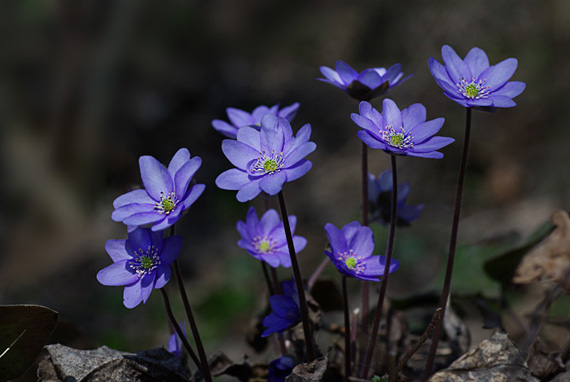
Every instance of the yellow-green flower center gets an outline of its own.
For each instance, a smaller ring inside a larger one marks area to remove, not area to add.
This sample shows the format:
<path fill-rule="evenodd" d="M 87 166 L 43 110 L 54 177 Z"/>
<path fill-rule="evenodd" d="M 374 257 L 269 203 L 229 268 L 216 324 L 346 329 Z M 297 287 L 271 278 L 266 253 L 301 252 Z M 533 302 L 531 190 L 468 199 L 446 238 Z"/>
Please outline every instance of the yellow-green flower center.
<path fill-rule="evenodd" d="M 350 257 L 345 260 L 345 262 L 346 266 L 350 269 L 354 269 L 357 263 L 357 261 L 354 257 Z"/>
<path fill-rule="evenodd" d="M 145 255 L 143 256 L 141 256 L 139 260 L 140 262 L 141 267 L 145 268 L 146 269 L 150 269 L 152 266 L 154 262 L 153 261 L 151 258 Z"/>
<path fill-rule="evenodd" d="M 158 249 L 151 245 L 144 251 L 140 248 L 136 251 L 134 251 L 133 259 L 128 262 L 131 269 L 133 269 L 139 278 L 145 275 L 153 272 L 161 263 L 160 257 L 158 253 Z"/>
<path fill-rule="evenodd" d="M 486 81 L 485 79 L 481 79 L 477 80 L 474 76 L 469 83 L 467 79 L 462 78 L 455 84 L 458 88 L 458 92 L 465 97 L 473 100 L 477 100 L 483 98 L 488 98 L 492 87 L 485 85 Z"/>
<path fill-rule="evenodd" d="M 402 145 L 404 140 L 404 134 L 402 133 L 398 133 L 390 137 L 390 142 L 392 146 L 398 147 Z"/>
<path fill-rule="evenodd" d="M 273 254 L 275 247 L 275 242 L 272 237 L 261 236 L 258 236 L 254 237 L 253 242 L 254 246 L 258 253 L 263 254 Z"/>
<path fill-rule="evenodd" d="M 478 86 L 474 83 L 470 83 L 470 84 L 466 86 L 465 90 L 466 94 L 467 97 L 474 98 L 479 94 L 479 90 Z"/>
<path fill-rule="evenodd" d="M 165 195 L 162 191 L 160 197 L 161 198 L 160 202 L 155 203 L 154 209 L 160 214 L 164 214 L 169 215 L 176 207 L 179 201 L 179 199 L 175 192 L 170 192 Z"/>
<path fill-rule="evenodd" d="M 396 148 L 400 149 L 413 148 L 414 146 L 413 140 L 413 136 L 411 132 L 406 132 L 404 128 L 402 127 L 399 128 L 399 132 L 396 132 L 396 129 L 391 125 L 387 125 L 389 126 L 385 126 L 383 130 L 380 130 L 380 135 L 382 139 L 389 145 Z"/>
<path fill-rule="evenodd" d="M 257 176 L 261 175 L 270 174 L 280 171 L 284 164 L 284 158 L 282 152 L 278 152 L 272 151 L 269 155 L 264 151 L 262 151 L 256 161 L 252 165 L 250 169 L 250 173 Z"/>
<path fill-rule="evenodd" d="M 266 240 L 262 240 L 264 241 L 260 242 L 258 250 L 263 253 L 267 253 L 270 249 L 270 245 L 268 241 Z"/>
<path fill-rule="evenodd" d="M 266 172 L 271 173 L 277 170 L 278 166 L 277 162 L 275 160 L 271 159 L 267 160 L 263 163 L 263 168 L 264 168 Z"/>

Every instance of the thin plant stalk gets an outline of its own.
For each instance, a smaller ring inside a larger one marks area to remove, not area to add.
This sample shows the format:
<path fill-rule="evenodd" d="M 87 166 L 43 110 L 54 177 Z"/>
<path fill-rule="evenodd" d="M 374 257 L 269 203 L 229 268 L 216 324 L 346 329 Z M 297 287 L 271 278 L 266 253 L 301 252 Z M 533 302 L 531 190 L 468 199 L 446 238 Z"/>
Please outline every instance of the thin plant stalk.
<path fill-rule="evenodd" d="M 371 333 L 367 350 L 363 369 L 361 371 L 360 377 L 364 379 L 367 375 L 369 370 L 376 343 L 385 295 L 387 287 L 389 272 L 391 261 L 396 226 L 397 212 L 397 175 L 396 156 L 390 153 L 392 174 L 392 190 L 390 223 L 390 227 L 386 253 L 386 261 L 384 271 L 381 282 L 380 290 L 375 317 Z"/>
<path fill-rule="evenodd" d="M 202 372 L 202 368 L 201 363 L 193 350 L 186 337 L 179 326 L 174 317 L 169 300 L 169 298 L 165 288 L 160 288 L 163 298 L 166 312 L 169 319 L 171 325 L 174 329 L 188 353 L 199 370 Z"/>
<path fill-rule="evenodd" d="M 275 289 L 268 270 L 267 265 L 264 261 L 261 261 L 262 268 L 270 296 L 273 296 L 275 293 Z"/>
<path fill-rule="evenodd" d="M 344 332 L 345 340 L 345 355 L 344 353 L 345 361 L 345 366 L 344 381 L 348 382 L 351 372 L 351 361 L 352 357 L 351 346 L 351 338 L 350 334 L 351 330 L 350 325 L 350 319 L 348 302 L 347 285 L 347 277 L 342 275 L 342 290 L 343 298 L 344 318 L 345 334 Z"/>
<path fill-rule="evenodd" d="M 462 197 L 468 154 L 471 125 L 471 118 L 472 108 L 466 108 L 466 125 L 464 138 L 463 151 L 460 166 L 456 196 L 451 234 L 445 279 L 439 306 L 441 312 L 439 320 L 434 331 L 426 365 L 422 379 L 425 382 L 431 373 L 432 367 L 440 337 L 445 315 L 446 307 L 449 296 L 453 266 L 456 248 Z"/>
<path fill-rule="evenodd" d="M 369 224 L 368 184 L 368 164 L 367 145 L 362 141 L 361 160 L 362 195 L 362 216 L 363 226 L 368 226 Z M 361 284 L 362 296 L 362 307 L 361 332 L 365 335 L 368 331 L 369 301 L 369 281 L 363 280 Z"/>
<path fill-rule="evenodd" d="M 285 203 L 283 193 L 281 190 L 278 194 L 279 203 L 284 227 L 295 281 L 298 293 L 302 321 L 308 359 L 309 363 L 315 359 L 315 354 L 312 333 L 309 320 L 308 308 L 305 296 L 304 286 L 294 246 L 292 235 Z"/>
<path fill-rule="evenodd" d="M 199 355 L 200 361 L 202 365 L 202 372 L 206 381 L 207 382 L 212 382 L 212 377 L 210 371 L 208 362 L 201 339 L 198 330 L 196 322 L 194 318 L 184 286 L 179 267 L 178 260 L 174 260 L 173 266 L 184 307 L 186 312 L 187 318 L 189 322 Z"/>
<path fill-rule="evenodd" d="M 322 273 L 327 265 L 330 263 L 330 259 L 326 256 L 321 263 L 313 273 L 309 279 L 307 283 L 307 287 L 308 291 L 311 291 L 318 278 Z"/>

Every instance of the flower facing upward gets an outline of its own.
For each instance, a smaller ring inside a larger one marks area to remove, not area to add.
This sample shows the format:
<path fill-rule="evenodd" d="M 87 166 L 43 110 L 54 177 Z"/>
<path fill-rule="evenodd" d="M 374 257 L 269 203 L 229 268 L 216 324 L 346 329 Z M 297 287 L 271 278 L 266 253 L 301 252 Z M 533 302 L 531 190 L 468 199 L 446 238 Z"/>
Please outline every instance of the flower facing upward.
<path fill-rule="evenodd" d="M 360 73 L 357 72 L 343 61 L 338 60 L 336 64 L 336 71 L 326 66 L 321 66 L 320 71 L 326 79 L 318 79 L 318 80 L 329 83 L 341 89 L 354 98 L 360 101 L 367 101 L 385 93 L 390 89 L 401 84 L 412 76 L 412 74 L 402 79 L 401 64 L 395 64 L 388 69 L 382 68 L 376 68 L 366 69 Z"/>
<path fill-rule="evenodd" d="M 142 302 L 145 304 L 153 289 L 163 288 L 168 283 L 171 274 L 170 265 L 177 257 L 182 247 L 182 238 L 178 236 L 171 236 L 163 239 L 163 232 L 154 232 L 146 228 L 139 228 L 129 227 L 133 229 L 128 234 L 128 240 L 108 240 L 105 244 L 105 248 L 114 263 L 98 272 L 97 279 L 101 284 L 109 286 L 125 286 L 123 297 L 123 303 L 128 309 L 133 308 Z"/>
<path fill-rule="evenodd" d="M 373 174 L 368 173 L 368 198 L 371 203 L 370 207 L 371 213 L 371 220 L 376 221 L 383 225 L 390 224 L 391 210 L 392 180 L 392 170 L 386 170 L 380 174 L 377 179 Z M 409 194 L 410 188 L 409 183 L 402 183 L 397 186 L 397 215 L 396 224 L 399 226 L 409 226 L 412 221 L 418 219 L 421 212 L 423 211 L 424 205 L 422 204 L 414 206 L 405 204 L 407 198 Z"/>
<path fill-rule="evenodd" d="M 239 221 L 237 224 L 237 230 L 243 238 L 237 242 L 239 246 L 247 250 L 251 255 L 259 260 L 264 261 L 273 267 L 283 266 L 287 268 L 291 266 L 291 261 L 286 239 L 284 227 L 276 210 L 271 209 L 264 213 L 260 221 L 253 206 L 248 211 L 246 221 Z M 293 241 L 296 253 L 302 250 L 306 246 L 307 240 L 299 236 L 294 236 Z M 296 223 L 296 216 L 289 216 L 289 222 L 291 229 L 291 233 L 294 234 Z"/>
<path fill-rule="evenodd" d="M 444 118 L 437 118 L 426 122 L 426 110 L 424 106 L 418 103 L 412 105 L 400 111 L 395 102 L 389 99 L 383 99 L 383 114 L 380 113 L 367 102 L 363 101 L 359 106 L 359 114 L 354 113 L 350 115 L 354 122 L 364 130 L 358 131 L 357 135 L 365 144 L 374 149 L 381 149 L 390 154 L 430 158 L 442 158 L 444 154 L 435 151 L 454 142 L 453 138 L 434 136 L 440 129 L 444 122 Z"/>
<path fill-rule="evenodd" d="M 339 272 L 345 276 L 372 281 L 379 281 L 378 277 L 384 275 L 385 262 L 386 258 L 383 256 L 371 256 L 374 248 L 374 242 L 372 230 L 368 227 L 362 226 L 359 222 L 355 221 L 346 225 L 340 230 L 331 223 L 326 224 L 325 228 L 330 244 L 330 250 L 325 250 L 326 255 L 329 257 Z M 389 273 L 396 271 L 399 266 L 398 261 L 392 259 L 390 265 Z"/>
<path fill-rule="evenodd" d="M 114 200 L 113 205 L 115 209 L 112 215 L 112 220 L 122 222 L 127 225 L 139 226 L 153 223 L 152 230 L 157 231 L 170 227 L 180 218 L 182 212 L 190 207 L 204 191 L 206 185 L 202 184 L 190 185 L 193 176 L 201 165 L 201 157 L 192 158 L 188 150 L 183 147 L 175 154 L 167 169 L 152 156 L 141 156 L 139 160 L 142 181 L 145 188 L 132 191 L 125 194 Z"/>
<path fill-rule="evenodd" d="M 222 149 L 227 158 L 236 168 L 228 170 L 218 176 L 215 183 L 219 188 L 229 190 L 238 190 L 236 197 L 241 202 L 252 200 L 262 191 L 270 195 L 275 195 L 281 191 L 283 184 L 297 179 L 304 175 L 312 167 L 312 163 L 304 158 L 316 149 L 316 144 L 310 141 L 311 128 L 309 124 L 302 127 L 294 138 L 289 122 L 285 119 L 277 117 L 271 114 L 267 114 L 262 118 L 260 131 L 246 126 L 239 129 L 237 136 L 237 140 L 227 139 L 222 142 Z"/>
<path fill-rule="evenodd" d="M 279 332 L 279 337 L 281 337 L 282 333 L 286 330 L 300 322 L 301 318 L 297 289 L 294 281 L 286 280 L 282 285 L 283 295 L 274 295 L 270 297 L 270 304 L 272 309 L 272 313 L 265 317 L 262 324 L 268 328 L 262 333 L 262 337 L 266 337 L 274 333 Z"/>
<path fill-rule="evenodd" d="M 476 47 L 471 49 L 463 61 L 449 45 L 443 45 L 441 52 L 445 67 L 433 58 L 429 58 L 429 69 L 438 85 L 443 89 L 446 96 L 464 107 L 473 107 L 487 111 L 493 111 L 497 108 L 506 108 L 516 106 L 516 103 L 511 99 L 522 93 L 525 88 L 526 84 L 518 81 L 507 82 L 515 72 L 518 63 L 516 58 L 509 58 L 495 65 L 490 66 L 488 58 L 484 51 Z"/>
<path fill-rule="evenodd" d="M 279 109 L 279 103 L 271 107 L 264 106 L 260 106 L 254 109 L 251 114 L 245 111 L 233 108 L 227 108 L 226 110 L 230 123 L 217 119 L 212 121 L 212 126 L 219 132 L 229 138 L 236 139 L 238 129 L 244 126 L 249 126 L 259 130 L 263 116 L 268 113 L 286 119 L 290 122 L 294 119 L 299 107 L 299 103 L 295 103 L 280 110 Z"/>

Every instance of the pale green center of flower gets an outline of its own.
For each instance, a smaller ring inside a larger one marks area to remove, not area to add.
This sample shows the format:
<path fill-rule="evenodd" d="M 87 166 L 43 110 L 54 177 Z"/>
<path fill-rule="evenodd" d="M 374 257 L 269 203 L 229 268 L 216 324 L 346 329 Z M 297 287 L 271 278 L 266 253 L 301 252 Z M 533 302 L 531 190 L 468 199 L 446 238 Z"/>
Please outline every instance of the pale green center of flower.
<path fill-rule="evenodd" d="M 264 254 L 272 254 L 274 251 L 275 246 L 275 242 L 272 237 L 265 237 L 257 236 L 253 239 L 253 243 L 255 248 L 259 253 Z"/>
<path fill-rule="evenodd" d="M 398 133 L 390 137 L 390 142 L 392 146 L 398 147 L 402 145 L 404 140 L 404 134 L 402 133 Z"/>
<path fill-rule="evenodd" d="M 271 173 L 277 170 L 278 166 L 277 162 L 271 158 L 263 163 L 263 167 L 267 173 L 268 172 Z"/>
<path fill-rule="evenodd" d="M 380 132 L 381 139 L 389 145 L 396 148 L 400 149 L 413 148 L 414 146 L 413 140 L 413 136 L 411 132 L 406 132 L 403 127 L 399 127 L 400 132 L 397 132 L 391 124 L 383 128 Z"/>
<path fill-rule="evenodd" d="M 345 260 L 345 262 L 346 266 L 350 269 L 354 269 L 356 265 L 357 261 L 354 257 L 350 257 Z"/>
<path fill-rule="evenodd" d="M 255 162 L 251 165 L 250 172 L 254 175 L 258 175 L 272 174 L 276 172 L 280 171 L 284 164 L 284 158 L 282 152 L 278 152 L 272 151 L 270 155 L 264 151 L 262 151 Z"/>
<path fill-rule="evenodd" d="M 470 83 L 470 84 L 466 86 L 465 90 L 467 97 L 474 98 L 479 94 L 479 89 L 475 83 Z"/>
<path fill-rule="evenodd" d="M 170 192 L 165 195 L 162 191 L 160 197 L 161 201 L 156 203 L 154 208 L 159 214 L 163 214 L 169 215 L 176 207 L 179 201 L 178 196 L 174 192 Z"/>
<path fill-rule="evenodd" d="M 161 263 L 160 257 L 158 253 L 158 249 L 151 245 L 145 251 L 139 247 L 138 251 L 134 251 L 133 259 L 128 262 L 130 268 L 135 271 L 139 278 L 154 271 Z"/>

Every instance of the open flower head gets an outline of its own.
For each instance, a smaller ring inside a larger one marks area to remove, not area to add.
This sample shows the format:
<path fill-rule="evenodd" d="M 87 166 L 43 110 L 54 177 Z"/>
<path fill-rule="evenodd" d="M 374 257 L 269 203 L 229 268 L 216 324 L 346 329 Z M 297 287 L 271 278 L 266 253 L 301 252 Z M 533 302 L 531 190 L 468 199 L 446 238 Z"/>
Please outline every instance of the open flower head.
<path fill-rule="evenodd" d="M 294 281 L 290 280 L 285 280 L 282 285 L 283 295 L 274 295 L 270 297 L 270 304 L 272 309 L 272 313 L 265 317 L 262 324 L 268 328 L 262 333 L 262 337 L 266 337 L 274 333 L 278 332 L 280 338 L 284 331 L 299 323 L 301 319 L 300 307 L 297 289 Z"/>
<path fill-rule="evenodd" d="M 291 266 L 291 261 L 286 239 L 284 226 L 276 210 L 270 209 L 259 220 L 254 207 L 250 207 L 245 222 L 241 221 L 237 222 L 237 229 L 242 238 L 238 243 L 240 247 L 245 249 L 254 257 L 259 260 L 264 261 L 272 267 L 282 266 L 287 268 Z M 296 253 L 298 253 L 306 246 L 307 240 L 299 236 L 293 236 L 293 241 Z M 291 229 L 291 233 L 294 234 L 297 220 L 295 216 L 289 216 L 289 222 Z"/>
<path fill-rule="evenodd" d="M 312 163 L 304 158 L 316 149 L 316 144 L 310 141 L 311 128 L 308 123 L 299 130 L 295 138 L 289 123 L 286 119 L 277 117 L 271 114 L 266 114 L 262 119 L 260 131 L 246 126 L 239 129 L 237 136 L 237 140 L 227 139 L 222 142 L 222 149 L 227 158 L 236 168 L 228 170 L 218 176 L 215 184 L 222 189 L 238 191 L 236 197 L 241 202 L 252 200 L 262 191 L 270 195 L 275 195 L 281 191 L 284 183 L 298 179 L 311 169 Z"/>
<path fill-rule="evenodd" d="M 146 303 L 153 289 L 163 288 L 168 283 L 171 274 L 170 265 L 177 258 L 182 246 L 182 238 L 178 236 L 163 237 L 163 232 L 154 232 L 149 229 L 129 227 L 133 228 L 128 234 L 128 240 L 108 240 L 105 244 L 105 248 L 114 263 L 98 272 L 97 279 L 101 284 L 109 286 L 124 286 L 123 303 L 128 308 L 134 308 L 142 302 Z"/>
<path fill-rule="evenodd" d="M 251 113 L 241 110 L 233 108 L 227 108 L 226 110 L 230 123 L 217 119 L 212 121 L 212 126 L 219 132 L 229 138 L 236 139 L 238 129 L 244 126 L 249 126 L 259 130 L 263 116 L 270 114 L 286 119 L 290 122 L 294 119 L 299 107 L 299 103 L 295 103 L 279 110 L 279 103 L 271 107 L 264 106 L 260 106 L 254 109 Z"/>
<path fill-rule="evenodd" d="M 173 225 L 180 217 L 182 212 L 190 207 L 205 190 L 205 184 L 197 184 L 191 185 L 192 178 L 201 165 L 201 157 L 192 157 L 187 149 L 182 148 L 175 154 L 167 169 L 152 156 L 141 156 L 139 160 L 142 181 L 145 188 L 132 191 L 125 194 L 114 200 L 113 205 L 115 209 L 112 214 L 112 219 L 128 225 L 140 226 L 152 224 L 152 231 L 163 230 Z"/>
<path fill-rule="evenodd" d="M 359 73 L 339 59 L 336 64 L 336 70 L 321 65 L 320 70 L 325 78 L 323 79 L 319 78 L 318 80 L 329 83 L 341 89 L 354 98 L 360 101 L 367 101 L 372 99 L 385 93 L 392 88 L 401 84 L 413 75 L 403 78 L 403 72 L 401 72 L 401 64 L 395 64 L 386 70 L 384 67 L 366 69 Z"/>
<path fill-rule="evenodd" d="M 443 89 L 446 96 L 464 107 L 472 107 L 486 111 L 493 111 L 499 108 L 506 108 L 516 106 L 516 104 L 512 99 L 522 93 L 526 86 L 524 82 L 514 81 L 507 82 L 513 76 L 518 64 L 517 59 L 509 58 L 495 65 L 490 66 L 488 57 L 484 51 L 476 47 L 472 48 L 463 61 L 449 45 L 443 45 L 441 52 L 444 65 L 440 64 L 435 58 L 429 58 L 429 69 L 438 85 Z"/>
<path fill-rule="evenodd" d="M 358 131 L 357 135 L 365 144 L 374 149 L 382 149 L 389 154 L 429 158 L 442 158 L 443 154 L 437 151 L 453 142 L 454 138 L 434 136 L 443 126 L 444 118 L 437 118 L 426 122 L 426 109 L 422 104 L 416 103 L 401 111 L 392 99 L 384 99 L 382 114 L 365 101 L 361 102 L 359 106 L 359 114 L 354 113 L 350 115 L 354 122 L 364 130 Z"/>
<path fill-rule="evenodd" d="M 390 224 L 391 212 L 392 182 L 392 170 L 386 170 L 377 177 L 369 173 L 368 186 L 368 196 L 370 204 L 371 216 L 371 221 L 376 221 L 383 225 Z M 413 220 L 418 219 L 424 208 L 423 204 L 413 206 L 404 204 L 409 194 L 410 188 L 409 183 L 405 182 L 397 185 L 397 215 L 396 224 L 399 226 L 409 226 Z"/>
<path fill-rule="evenodd" d="M 362 226 L 359 222 L 355 221 L 346 225 L 340 230 L 331 223 L 326 224 L 325 228 L 331 248 L 324 251 L 340 273 L 346 276 L 369 281 L 379 281 L 379 277 L 384 275 L 385 262 L 386 260 L 385 256 L 372 256 L 374 245 L 373 233 L 369 227 Z M 396 271 L 400 265 L 397 260 L 392 259 L 390 265 L 389 273 Z"/>

